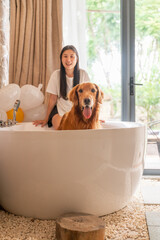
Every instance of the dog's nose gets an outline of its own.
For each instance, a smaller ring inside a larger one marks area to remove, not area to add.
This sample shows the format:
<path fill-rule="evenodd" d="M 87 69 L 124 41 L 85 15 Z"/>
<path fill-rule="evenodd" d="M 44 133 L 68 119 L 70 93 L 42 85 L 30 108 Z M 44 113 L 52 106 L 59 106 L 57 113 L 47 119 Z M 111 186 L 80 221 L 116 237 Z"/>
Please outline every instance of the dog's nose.
<path fill-rule="evenodd" d="M 90 100 L 89 98 L 85 98 L 84 101 L 85 105 L 89 105 L 91 101 Z"/>

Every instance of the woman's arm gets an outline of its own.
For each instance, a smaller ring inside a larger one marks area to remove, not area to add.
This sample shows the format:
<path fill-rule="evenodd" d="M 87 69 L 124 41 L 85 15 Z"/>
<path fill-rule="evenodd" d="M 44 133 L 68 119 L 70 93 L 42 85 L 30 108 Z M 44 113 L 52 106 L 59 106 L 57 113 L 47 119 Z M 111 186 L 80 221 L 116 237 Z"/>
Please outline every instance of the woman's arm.
<path fill-rule="evenodd" d="M 46 116 L 44 120 L 36 120 L 32 123 L 36 126 L 40 124 L 41 124 L 42 127 L 46 125 L 48 121 L 49 116 L 51 112 L 57 101 L 57 95 L 53 94 L 50 94 L 48 104 Z"/>

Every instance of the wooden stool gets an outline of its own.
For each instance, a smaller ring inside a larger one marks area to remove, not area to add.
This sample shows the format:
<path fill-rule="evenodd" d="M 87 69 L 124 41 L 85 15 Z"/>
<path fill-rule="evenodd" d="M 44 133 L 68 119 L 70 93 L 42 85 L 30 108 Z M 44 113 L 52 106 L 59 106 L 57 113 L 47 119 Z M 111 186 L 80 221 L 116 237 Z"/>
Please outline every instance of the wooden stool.
<path fill-rule="evenodd" d="M 56 236 L 57 240 L 104 240 L 105 236 L 105 224 L 103 220 L 97 216 L 85 214 L 67 214 L 57 219 L 56 224 Z"/>

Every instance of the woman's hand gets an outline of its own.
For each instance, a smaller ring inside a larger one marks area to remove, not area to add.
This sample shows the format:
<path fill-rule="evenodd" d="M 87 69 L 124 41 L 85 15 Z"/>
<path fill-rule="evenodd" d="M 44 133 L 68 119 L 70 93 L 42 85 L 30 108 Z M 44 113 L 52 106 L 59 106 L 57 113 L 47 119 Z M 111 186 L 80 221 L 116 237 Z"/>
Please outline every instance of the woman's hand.
<path fill-rule="evenodd" d="M 40 125 L 42 126 L 40 127 L 44 127 L 48 122 L 49 116 L 51 112 L 57 101 L 57 95 L 51 94 L 50 93 L 49 99 L 47 111 L 46 115 L 44 120 L 37 120 L 33 121 L 33 125 L 37 126 Z"/>
<path fill-rule="evenodd" d="M 36 126 L 41 125 L 41 127 L 43 127 L 47 124 L 48 120 L 44 119 L 46 120 L 36 120 L 33 122 L 33 126 L 34 125 Z"/>

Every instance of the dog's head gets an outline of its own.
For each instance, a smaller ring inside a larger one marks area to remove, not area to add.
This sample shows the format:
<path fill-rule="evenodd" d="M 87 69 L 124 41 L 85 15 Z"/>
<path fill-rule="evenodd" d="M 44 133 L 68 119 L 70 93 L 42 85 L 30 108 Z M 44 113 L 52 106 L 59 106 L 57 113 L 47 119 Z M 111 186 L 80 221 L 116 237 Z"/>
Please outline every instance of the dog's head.
<path fill-rule="evenodd" d="M 82 112 L 83 116 L 85 119 L 89 119 L 92 115 L 92 113 L 96 106 L 100 103 L 102 103 L 102 101 L 104 94 L 96 84 L 91 83 L 87 82 L 89 83 L 82 83 L 75 86 L 69 93 L 68 97 L 70 101 L 72 101 L 75 106 L 77 106 L 77 104 Z"/>

